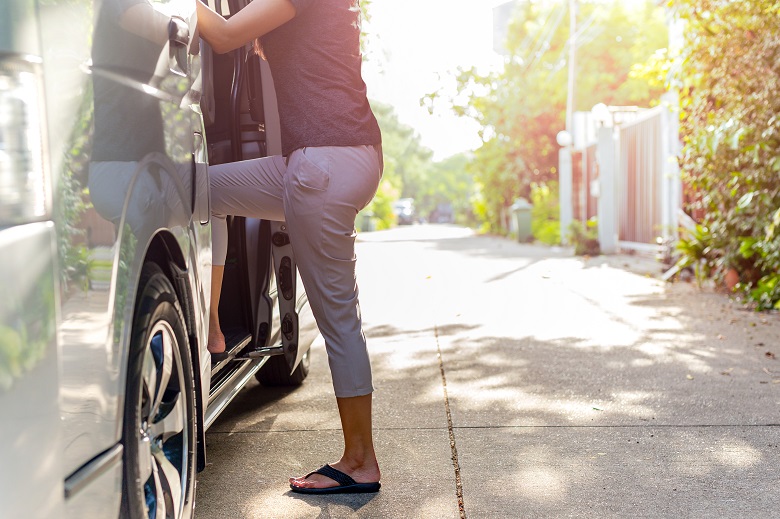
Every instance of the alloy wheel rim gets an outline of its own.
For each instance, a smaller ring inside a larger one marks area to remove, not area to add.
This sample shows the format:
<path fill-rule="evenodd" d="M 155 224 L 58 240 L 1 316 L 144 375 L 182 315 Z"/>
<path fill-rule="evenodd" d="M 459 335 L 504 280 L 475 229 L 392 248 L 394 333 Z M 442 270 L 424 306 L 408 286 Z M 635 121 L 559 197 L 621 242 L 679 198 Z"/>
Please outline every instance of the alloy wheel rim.
<path fill-rule="evenodd" d="M 160 320 L 153 328 L 144 352 L 142 370 L 140 422 L 138 458 L 140 477 L 144 491 L 144 497 L 149 519 L 177 519 L 182 516 L 187 484 L 189 444 L 191 440 L 187 426 L 187 415 L 186 386 L 179 346 L 175 333 L 169 323 Z"/>

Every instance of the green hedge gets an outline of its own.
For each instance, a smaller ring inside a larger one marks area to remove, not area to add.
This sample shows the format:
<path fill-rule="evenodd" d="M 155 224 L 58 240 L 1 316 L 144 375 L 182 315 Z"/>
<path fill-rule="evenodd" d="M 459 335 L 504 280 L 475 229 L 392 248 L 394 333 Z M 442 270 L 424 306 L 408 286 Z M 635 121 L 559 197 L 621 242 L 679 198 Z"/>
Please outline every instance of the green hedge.
<path fill-rule="evenodd" d="M 698 263 L 717 276 L 733 268 L 739 273 L 741 290 L 762 309 L 780 307 L 780 125 L 780 3 L 775 0 L 671 0 L 675 13 L 686 22 L 684 51 L 676 62 L 676 81 L 681 94 L 681 131 L 683 147 L 680 163 L 684 178 L 691 191 L 690 211 L 701 216 L 701 227 L 681 240 L 682 262 Z"/>

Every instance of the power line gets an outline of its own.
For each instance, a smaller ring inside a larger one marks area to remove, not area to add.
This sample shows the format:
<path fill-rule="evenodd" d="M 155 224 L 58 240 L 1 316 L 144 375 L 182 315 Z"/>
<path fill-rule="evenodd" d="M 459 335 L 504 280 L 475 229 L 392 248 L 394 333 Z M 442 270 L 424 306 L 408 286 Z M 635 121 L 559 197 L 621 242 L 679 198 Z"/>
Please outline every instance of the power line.
<path fill-rule="evenodd" d="M 532 35 L 530 30 L 525 36 L 518 49 L 517 55 L 521 57 L 525 55 L 526 51 L 530 48 L 532 44 L 536 43 L 539 33 Z M 552 14 L 554 9 L 552 8 L 547 12 L 547 17 L 544 23 L 545 27 Z"/>
<path fill-rule="evenodd" d="M 569 48 L 568 83 L 566 113 L 566 130 L 571 136 L 573 131 L 573 111 L 575 99 L 576 52 L 577 18 L 577 0 L 569 0 L 570 29 Z"/>
<path fill-rule="evenodd" d="M 580 49 L 592 41 L 606 30 L 602 25 L 594 25 L 602 8 L 602 4 L 598 4 L 597 9 L 594 9 L 586 20 L 579 27 L 575 36 L 575 46 Z M 566 54 L 569 53 L 569 46 L 572 39 L 567 39 L 566 43 L 561 49 L 555 60 L 553 60 L 553 65 L 547 78 L 548 81 L 567 64 Z"/>
<path fill-rule="evenodd" d="M 566 13 L 566 10 L 563 6 L 563 4 L 557 4 L 554 12 L 557 16 L 552 25 L 547 24 L 547 29 L 539 39 L 540 43 L 532 55 L 530 63 L 526 67 L 526 71 L 530 70 L 544 53 L 549 49 L 550 43 L 562 21 Z M 545 41 L 541 41 L 543 37 Z"/>

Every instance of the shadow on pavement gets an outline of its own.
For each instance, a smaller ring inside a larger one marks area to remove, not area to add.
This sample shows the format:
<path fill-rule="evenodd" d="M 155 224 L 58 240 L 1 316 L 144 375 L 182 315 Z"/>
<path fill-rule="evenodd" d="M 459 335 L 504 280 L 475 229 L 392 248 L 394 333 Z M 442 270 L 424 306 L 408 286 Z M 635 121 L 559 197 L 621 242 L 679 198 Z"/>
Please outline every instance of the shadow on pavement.
<path fill-rule="evenodd" d="M 313 350 L 311 374 L 302 387 L 292 391 L 249 386 L 209 433 L 209 451 L 218 462 L 203 479 L 209 483 L 201 517 L 428 517 L 458 517 L 445 396 L 449 402 L 467 517 L 772 517 L 776 509 L 776 487 L 780 477 L 777 410 L 780 406 L 780 317 L 746 312 L 720 294 L 699 291 L 689 285 L 666 285 L 643 273 L 654 265 L 631 258 L 574 258 L 566 251 L 518 244 L 497 238 L 455 235 L 441 239 L 414 237 L 413 232 L 385 247 L 379 236 L 360 245 L 361 299 L 374 374 L 376 439 L 383 469 L 383 489 L 375 496 L 310 497 L 289 493 L 285 483 L 289 473 L 302 474 L 340 455 L 341 437 L 323 345 Z"/>
<path fill-rule="evenodd" d="M 335 500 L 342 507 L 347 509 L 353 513 L 357 513 L 363 508 L 370 504 L 370 502 L 380 495 L 376 493 L 370 494 L 345 494 L 320 496 L 299 494 L 291 491 L 286 494 L 287 497 L 304 502 L 312 507 L 319 507 L 319 514 L 310 516 L 319 519 L 329 519 L 333 517 L 331 508 Z"/>
<path fill-rule="evenodd" d="M 596 312 L 602 318 L 580 320 L 561 312 L 556 329 L 543 319 L 518 319 L 514 335 L 451 336 L 440 341 L 468 515 L 496 518 L 522 509 L 518 517 L 768 517 L 774 509 L 773 489 L 780 478 L 777 407 L 780 402 L 780 367 L 772 355 L 777 343 L 778 317 L 743 312 L 720 295 L 696 292 L 684 287 L 667 287 L 654 294 L 630 294 L 618 303 L 602 299 L 598 293 L 570 294 L 587 316 Z M 459 324 L 478 323 L 489 331 L 490 323 L 461 314 Z"/>

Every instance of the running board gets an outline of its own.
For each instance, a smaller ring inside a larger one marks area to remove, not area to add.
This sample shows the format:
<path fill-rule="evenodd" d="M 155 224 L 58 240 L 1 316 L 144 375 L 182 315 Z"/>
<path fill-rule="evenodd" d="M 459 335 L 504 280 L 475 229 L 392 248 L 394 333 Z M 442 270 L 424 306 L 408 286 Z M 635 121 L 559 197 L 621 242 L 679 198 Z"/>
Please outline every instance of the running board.
<path fill-rule="evenodd" d="M 239 356 L 235 357 L 235 361 L 245 361 L 254 360 L 258 358 L 269 356 L 280 355 L 284 355 L 284 349 L 283 345 L 276 345 L 278 346 L 258 348 L 247 352 Z"/>
<path fill-rule="evenodd" d="M 231 362 L 251 361 L 264 357 L 278 355 L 284 355 L 284 347 L 281 343 L 274 346 L 263 347 L 250 350 L 246 350 L 251 341 L 251 334 L 240 330 L 229 330 L 224 333 L 227 345 L 226 354 L 220 354 L 219 356 L 212 354 L 212 365 L 211 370 L 212 378 Z"/>
<path fill-rule="evenodd" d="M 237 329 L 232 329 L 223 331 L 227 347 L 225 354 L 212 354 L 211 372 L 212 377 L 229 363 L 235 359 L 240 351 L 250 344 L 252 338 L 251 334 L 243 330 Z"/>

